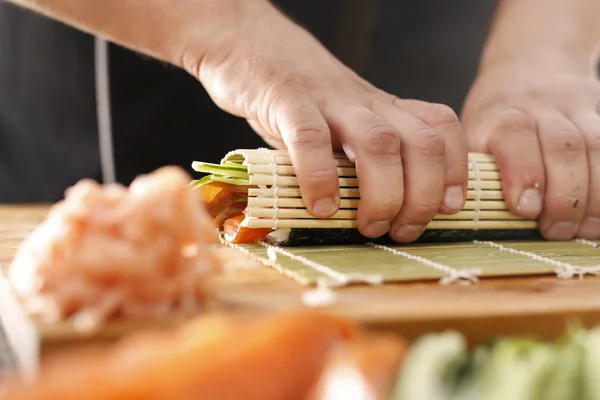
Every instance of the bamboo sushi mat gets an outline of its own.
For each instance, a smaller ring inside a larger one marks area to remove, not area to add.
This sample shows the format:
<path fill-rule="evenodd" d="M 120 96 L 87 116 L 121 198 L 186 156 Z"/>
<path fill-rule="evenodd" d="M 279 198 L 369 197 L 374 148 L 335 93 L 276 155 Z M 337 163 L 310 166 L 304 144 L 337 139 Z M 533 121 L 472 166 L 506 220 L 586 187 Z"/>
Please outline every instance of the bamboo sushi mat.
<path fill-rule="evenodd" d="M 560 278 L 572 278 L 591 274 L 600 275 L 600 242 L 580 240 L 559 243 L 532 239 L 516 241 L 513 235 L 513 240 L 483 241 L 459 241 L 444 243 L 422 243 L 407 245 L 382 244 L 289 246 L 275 246 L 264 244 L 238 246 L 225 242 L 304 285 L 326 285 L 341 286 L 351 283 L 379 284 L 385 282 L 438 280 L 442 283 L 460 282 L 465 283 L 477 282 L 479 278 L 555 274 Z M 290 156 L 286 150 L 252 149 L 240 149 L 228 153 L 218 167 L 212 166 L 213 179 L 236 184 L 249 185 L 245 225 L 250 228 L 295 229 L 307 228 L 344 229 L 356 228 L 356 214 L 360 193 L 354 164 L 342 155 L 335 156 L 339 180 L 341 201 L 338 213 L 327 219 L 318 219 L 309 214 L 303 202 Z M 494 158 L 490 154 L 470 153 L 467 200 L 462 211 L 452 215 L 437 214 L 426 229 L 442 231 L 474 232 L 480 230 L 494 231 L 497 239 L 502 232 L 536 230 L 538 222 L 521 218 L 511 213 L 504 201 L 500 174 Z M 198 162 L 194 168 L 200 172 L 209 172 Z"/>
<path fill-rule="evenodd" d="M 284 150 L 252 149 L 239 149 L 226 154 L 221 163 L 221 169 L 214 172 L 215 179 L 221 182 L 248 185 L 248 203 L 245 224 L 250 228 L 356 228 L 356 218 L 360 195 L 356 170 L 353 163 L 344 156 L 339 154 L 334 155 L 339 177 L 340 195 L 340 208 L 336 214 L 326 219 L 318 219 L 309 213 L 302 199 L 297 177 L 288 152 Z M 504 201 L 499 170 L 493 157 L 489 154 L 469 153 L 469 176 L 466 202 L 462 210 L 452 215 L 437 214 L 428 225 L 428 229 L 508 230 L 513 229 L 537 229 L 537 221 L 522 218 L 511 213 Z M 203 172 L 202 163 L 194 162 L 192 166 L 197 172 Z"/>
<path fill-rule="evenodd" d="M 458 243 L 442 243 L 403 245 L 381 245 L 375 244 L 328 246 L 290 247 L 280 247 L 267 244 L 243 245 L 228 244 L 278 271 L 303 285 L 314 285 L 324 281 L 334 286 L 343 286 L 350 283 L 379 284 L 386 282 L 400 282 L 430 280 L 438 280 L 443 284 L 456 282 L 465 283 L 475 283 L 481 278 L 555 274 L 557 278 L 568 279 L 600 274 L 600 241 L 575 240 L 564 242 L 530 241 L 477 241 Z"/>

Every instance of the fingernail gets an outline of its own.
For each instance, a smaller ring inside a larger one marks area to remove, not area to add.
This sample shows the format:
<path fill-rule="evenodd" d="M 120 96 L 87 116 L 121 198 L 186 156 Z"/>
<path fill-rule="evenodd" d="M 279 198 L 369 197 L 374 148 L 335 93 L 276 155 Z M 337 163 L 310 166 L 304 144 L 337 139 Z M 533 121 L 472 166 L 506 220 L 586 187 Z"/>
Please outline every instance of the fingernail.
<path fill-rule="evenodd" d="M 316 200 L 313 206 L 313 213 L 316 217 L 321 218 L 329 218 L 337 212 L 337 203 L 331 198 L 327 197 Z"/>
<path fill-rule="evenodd" d="M 369 237 L 374 238 L 382 236 L 389 231 L 390 227 L 390 221 L 377 221 L 371 223 L 365 227 L 363 231 L 363 235 Z"/>
<path fill-rule="evenodd" d="M 394 234 L 394 239 L 398 241 L 402 241 L 415 240 L 425 229 L 425 225 L 404 225 L 398 228 L 397 228 Z"/>
<path fill-rule="evenodd" d="M 575 233 L 575 224 L 572 222 L 563 221 L 565 222 L 556 222 L 551 225 L 546 231 L 545 235 L 547 239 L 552 240 L 568 240 L 572 239 Z"/>
<path fill-rule="evenodd" d="M 595 240 L 600 237 L 600 219 L 593 217 L 585 218 L 579 227 L 578 236 L 584 239 Z"/>
<path fill-rule="evenodd" d="M 538 190 L 531 188 L 524 190 L 519 200 L 518 208 L 525 214 L 532 217 L 537 216 L 541 212 L 542 206 L 542 199 L 540 194 Z"/>
<path fill-rule="evenodd" d="M 463 188 L 460 186 L 453 186 L 446 188 L 444 195 L 443 202 L 444 206 L 450 209 L 455 210 L 459 210 L 463 208 L 464 202 Z"/>

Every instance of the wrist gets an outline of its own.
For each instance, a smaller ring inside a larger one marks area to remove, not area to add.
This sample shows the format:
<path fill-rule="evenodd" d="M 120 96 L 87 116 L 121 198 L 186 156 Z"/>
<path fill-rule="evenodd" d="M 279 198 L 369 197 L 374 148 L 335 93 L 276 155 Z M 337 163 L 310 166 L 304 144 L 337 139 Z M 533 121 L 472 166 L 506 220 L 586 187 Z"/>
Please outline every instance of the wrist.
<path fill-rule="evenodd" d="M 267 0 L 202 0 L 203 5 L 200 11 L 209 9 L 211 17 L 209 22 L 205 19 L 200 20 L 189 13 L 181 30 L 178 45 L 174 47 L 171 62 L 189 73 L 198 79 L 200 75 L 200 68 L 208 60 L 216 60 L 224 58 L 239 42 L 239 38 L 245 36 L 247 21 L 252 21 L 257 12 L 265 11 L 266 7 L 272 7 Z"/>
<path fill-rule="evenodd" d="M 479 67 L 480 71 L 486 71 L 492 69 L 521 66 L 523 69 L 551 71 L 575 74 L 585 76 L 595 76 L 597 73 L 597 66 L 598 58 L 596 54 L 591 53 L 586 56 L 582 55 L 574 54 L 557 46 L 541 45 L 537 44 L 530 47 L 524 46 L 516 46 L 513 48 L 496 49 L 491 46 L 483 52 Z"/>
<path fill-rule="evenodd" d="M 586 74 L 595 73 L 600 53 L 600 26 L 597 22 L 597 15 L 600 10 L 600 3 L 596 0 L 500 0 L 493 25 L 481 58 L 481 68 L 486 69 L 499 64 L 533 64 L 551 70 L 563 70 L 576 71 Z"/>

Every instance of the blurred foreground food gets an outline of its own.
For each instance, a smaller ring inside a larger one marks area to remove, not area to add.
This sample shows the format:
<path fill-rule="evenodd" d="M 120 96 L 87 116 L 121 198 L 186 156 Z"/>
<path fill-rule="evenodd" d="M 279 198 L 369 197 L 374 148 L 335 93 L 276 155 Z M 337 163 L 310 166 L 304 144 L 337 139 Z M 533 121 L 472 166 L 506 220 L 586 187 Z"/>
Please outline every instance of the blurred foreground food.
<path fill-rule="evenodd" d="M 345 356 L 346 347 L 363 337 L 356 327 L 344 320 L 321 313 L 299 311 L 247 321 L 221 315 L 206 316 L 187 323 L 175 331 L 136 334 L 111 347 L 86 348 L 56 356 L 44 364 L 37 382 L 34 386 L 11 385 L 7 399 L 36 400 L 101 400 L 216 399 L 281 400 L 308 399 L 320 378 L 324 366 L 332 355 L 350 365 L 357 364 L 369 377 L 371 368 L 379 368 L 378 361 L 387 359 L 386 347 L 390 349 L 394 362 L 385 364 L 390 365 L 400 361 L 405 345 L 400 339 L 388 339 L 384 342 L 376 343 L 373 360 L 361 360 L 357 363 L 350 357 Z M 375 375 L 374 381 L 378 387 L 389 382 Z M 312 399 L 328 399 L 333 397 L 313 394 Z M 370 352 L 370 344 L 358 341 L 360 346 Z"/>
<path fill-rule="evenodd" d="M 101 185 L 91 180 L 82 180 L 66 192 L 65 199 L 52 207 L 47 217 L 20 245 L 10 267 L 9 276 L 12 285 L 29 313 L 50 322 L 71 319 L 79 329 L 92 329 L 108 319 L 117 317 L 128 318 L 159 317 L 176 314 L 194 315 L 202 310 L 207 293 L 207 280 L 220 271 L 222 260 L 213 253 L 212 248 L 219 241 L 215 227 L 190 187 L 191 177 L 179 167 L 164 167 L 149 174 L 137 177 L 128 188 L 120 185 Z"/>

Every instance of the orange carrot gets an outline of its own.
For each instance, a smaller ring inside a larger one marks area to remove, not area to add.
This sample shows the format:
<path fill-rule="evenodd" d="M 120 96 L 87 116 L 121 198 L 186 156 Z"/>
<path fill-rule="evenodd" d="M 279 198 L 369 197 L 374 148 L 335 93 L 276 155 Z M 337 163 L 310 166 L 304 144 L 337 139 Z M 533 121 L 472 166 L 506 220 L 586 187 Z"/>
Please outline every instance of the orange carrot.
<path fill-rule="evenodd" d="M 186 325 L 174 333 L 159 332 L 133 336 L 105 352 L 86 352 L 76 353 L 46 365 L 36 385 L 32 388 L 18 387 L 8 391 L 7 400 L 165 400 L 169 399 L 188 400 L 197 399 L 304 400 L 318 378 L 331 349 L 337 344 L 355 337 L 354 326 L 346 321 L 324 314 L 304 311 L 273 316 L 247 323 L 220 316 L 202 318 Z"/>
<path fill-rule="evenodd" d="M 229 240 L 234 243 L 254 243 L 265 239 L 267 235 L 273 231 L 271 228 L 252 228 L 242 227 L 241 224 L 245 218 L 244 214 L 238 216 L 234 217 L 227 220 L 224 225 L 224 229 L 228 239 Z"/>

